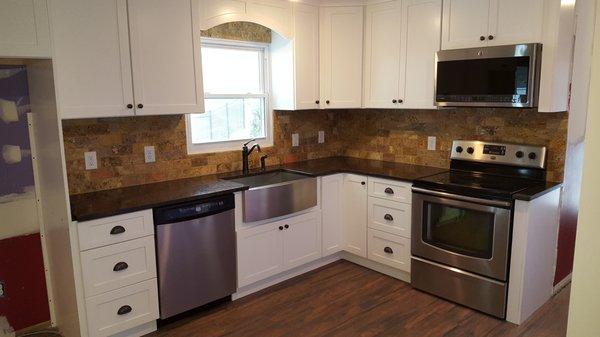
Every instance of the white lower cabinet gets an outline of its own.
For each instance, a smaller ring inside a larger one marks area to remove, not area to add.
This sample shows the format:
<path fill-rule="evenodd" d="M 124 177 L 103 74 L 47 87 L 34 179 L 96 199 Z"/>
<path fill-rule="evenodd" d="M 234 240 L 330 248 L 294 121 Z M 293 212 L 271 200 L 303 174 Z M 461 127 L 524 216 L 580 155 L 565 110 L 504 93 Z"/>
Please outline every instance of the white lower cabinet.
<path fill-rule="evenodd" d="M 156 261 L 152 209 L 77 223 L 80 252 L 79 256 L 85 303 L 88 333 L 90 337 L 110 336 L 119 333 L 126 335 L 134 334 L 130 330 L 159 319 L 159 312 Z"/>
<path fill-rule="evenodd" d="M 322 252 L 323 256 L 329 255 L 337 252 L 343 250 L 344 243 L 343 236 L 344 230 L 342 219 L 342 202 L 344 174 L 337 174 L 328 176 L 322 177 L 321 184 L 322 226 Z"/>
<path fill-rule="evenodd" d="M 88 318 L 88 329 L 90 337 L 109 336 L 144 324 L 154 320 L 158 319 L 159 315 L 157 289 L 157 283 L 156 279 L 151 279 L 146 281 L 128 286 L 86 299 L 86 307 Z"/>
<path fill-rule="evenodd" d="M 403 271 L 410 272 L 410 239 L 403 237 L 372 229 L 368 229 L 368 259 L 378 262 Z"/>
<path fill-rule="evenodd" d="M 363 257 L 367 257 L 367 241 L 366 237 L 367 225 L 367 177 L 353 174 L 346 174 L 344 178 L 343 195 L 343 217 L 345 250 L 356 255 Z"/>
<path fill-rule="evenodd" d="M 238 287 L 242 287 L 272 276 L 284 271 L 317 259 L 321 257 L 321 215 L 319 211 L 314 211 L 289 218 L 237 231 L 238 279 Z"/>

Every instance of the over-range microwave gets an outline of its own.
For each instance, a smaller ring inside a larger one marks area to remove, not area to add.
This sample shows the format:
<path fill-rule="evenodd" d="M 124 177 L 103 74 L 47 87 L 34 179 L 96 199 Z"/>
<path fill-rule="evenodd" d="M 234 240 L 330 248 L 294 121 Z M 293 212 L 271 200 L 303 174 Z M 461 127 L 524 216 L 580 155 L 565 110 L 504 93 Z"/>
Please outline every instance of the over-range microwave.
<path fill-rule="evenodd" d="M 537 107 L 538 102 L 542 44 L 520 44 L 512 45 L 439 51 L 436 55 L 435 90 L 435 105 L 445 107 L 469 106 L 482 107 L 522 107 L 526 108 Z"/>

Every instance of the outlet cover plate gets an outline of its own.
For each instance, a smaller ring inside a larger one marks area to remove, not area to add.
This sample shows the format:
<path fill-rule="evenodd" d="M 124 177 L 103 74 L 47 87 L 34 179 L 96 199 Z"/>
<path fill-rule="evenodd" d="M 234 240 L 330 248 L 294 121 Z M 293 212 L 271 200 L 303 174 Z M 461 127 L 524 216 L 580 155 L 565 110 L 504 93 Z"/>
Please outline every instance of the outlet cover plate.
<path fill-rule="evenodd" d="M 295 147 L 299 146 L 299 134 L 297 133 L 293 133 L 292 136 L 292 146 Z"/>
<path fill-rule="evenodd" d="M 154 146 L 146 146 L 145 145 L 144 150 L 145 163 L 152 163 L 156 161 L 155 148 Z"/>
<path fill-rule="evenodd" d="M 318 134 L 318 143 L 322 144 L 323 143 L 325 142 L 325 132 L 323 131 L 319 131 Z"/>
<path fill-rule="evenodd" d="M 436 140 L 437 140 L 435 136 L 429 136 L 428 138 L 427 149 L 431 151 L 437 150 L 436 149 Z"/>
<path fill-rule="evenodd" d="M 86 170 L 93 170 L 98 168 L 97 155 L 95 151 L 90 151 L 84 153 L 85 166 Z"/>

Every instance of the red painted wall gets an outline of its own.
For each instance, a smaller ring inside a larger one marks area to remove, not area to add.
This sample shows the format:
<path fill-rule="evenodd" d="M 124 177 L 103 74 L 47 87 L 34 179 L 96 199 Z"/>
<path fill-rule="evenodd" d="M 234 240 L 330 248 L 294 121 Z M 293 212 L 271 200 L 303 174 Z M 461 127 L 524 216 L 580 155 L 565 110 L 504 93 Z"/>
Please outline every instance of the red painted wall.
<path fill-rule="evenodd" d="M 0 240 L 0 280 L 4 287 L 4 297 L 0 298 L 0 316 L 6 316 L 11 326 L 16 330 L 21 329 L 50 320 L 50 317 L 45 279 L 41 245 L 39 233 Z"/>

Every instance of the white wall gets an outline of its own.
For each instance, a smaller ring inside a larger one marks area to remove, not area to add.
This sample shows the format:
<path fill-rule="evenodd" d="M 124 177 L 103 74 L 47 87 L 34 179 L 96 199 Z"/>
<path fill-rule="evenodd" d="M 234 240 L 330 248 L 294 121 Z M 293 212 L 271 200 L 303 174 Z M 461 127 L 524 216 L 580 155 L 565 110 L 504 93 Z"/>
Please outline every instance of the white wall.
<path fill-rule="evenodd" d="M 600 210 L 598 206 L 600 198 L 600 133 L 596 130 L 600 129 L 600 67 L 600 16 L 596 16 L 593 57 L 592 58 L 592 73 L 590 89 L 591 96 L 589 102 L 587 121 L 582 188 L 574 265 L 568 328 L 567 336 L 572 337 L 597 336 L 600 329 L 600 321 L 598 314 L 600 310 Z M 600 13 L 600 2 L 596 2 L 596 12 Z"/>

